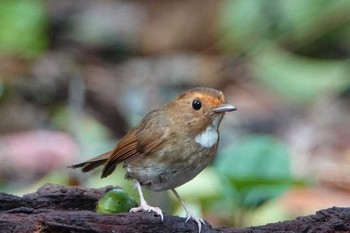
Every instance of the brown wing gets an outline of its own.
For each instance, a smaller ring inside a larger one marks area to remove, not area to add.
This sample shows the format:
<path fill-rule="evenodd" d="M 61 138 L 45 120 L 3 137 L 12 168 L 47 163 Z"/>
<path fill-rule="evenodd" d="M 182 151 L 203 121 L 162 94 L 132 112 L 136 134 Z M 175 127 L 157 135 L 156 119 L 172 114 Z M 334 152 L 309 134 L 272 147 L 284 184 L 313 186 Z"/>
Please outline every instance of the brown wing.
<path fill-rule="evenodd" d="M 167 119 L 159 115 L 162 113 L 158 110 L 157 110 L 148 114 L 143 120 L 140 125 L 132 130 L 126 135 L 123 137 L 115 149 L 111 152 L 109 157 L 102 172 L 102 177 L 106 177 L 112 173 L 118 164 L 128 159 L 139 156 L 144 156 L 150 154 L 157 149 L 159 145 L 163 142 L 165 138 Z"/>
<path fill-rule="evenodd" d="M 112 152 L 108 152 L 93 158 L 87 161 L 77 164 L 68 167 L 73 168 L 82 168 L 80 169 L 84 172 L 87 172 L 94 169 L 95 168 L 99 166 L 104 164 L 108 159 L 110 157 L 110 153 Z"/>

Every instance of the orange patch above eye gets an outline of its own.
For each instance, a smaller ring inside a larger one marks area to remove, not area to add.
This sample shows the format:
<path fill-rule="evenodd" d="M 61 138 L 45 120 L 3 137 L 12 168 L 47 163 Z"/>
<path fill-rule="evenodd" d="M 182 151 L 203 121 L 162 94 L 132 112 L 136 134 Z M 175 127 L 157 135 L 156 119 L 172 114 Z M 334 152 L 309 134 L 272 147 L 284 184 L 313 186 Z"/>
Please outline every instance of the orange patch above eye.
<path fill-rule="evenodd" d="M 201 101 L 203 105 L 208 105 L 212 107 L 217 107 L 226 102 L 223 96 L 212 96 L 204 95 L 201 93 L 197 93 L 193 98 Z"/>

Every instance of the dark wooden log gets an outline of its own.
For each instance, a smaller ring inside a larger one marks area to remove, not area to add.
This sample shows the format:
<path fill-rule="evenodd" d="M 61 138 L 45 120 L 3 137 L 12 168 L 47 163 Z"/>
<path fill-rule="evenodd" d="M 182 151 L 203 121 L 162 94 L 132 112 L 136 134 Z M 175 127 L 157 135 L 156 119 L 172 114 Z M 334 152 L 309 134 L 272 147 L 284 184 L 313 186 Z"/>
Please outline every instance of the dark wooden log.
<path fill-rule="evenodd" d="M 132 233 L 145 232 L 198 232 L 197 226 L 192 220 L 185 224 L 185 219 L 174 216 L 164 215 L 164 221 L 162 222 L 159 216 L 156 216 L 152 213 L 132 213 L 110 214 L 101 214 L 94 212 L 97 201 L 108 191 L 116 187 L 110 186 L 99 189 L 87 189 L 80 187 L 71 187 L 47 184 L 39 189 L 37 192 L 20 197 L 4 193 L 0 193 L 0 233 L 15 232 L 79 232 L 90 233 L 117 232 L 124 233 L 128 232 Z M 319 211 L 312 215 L 303 217 L 299 217 L 294 220 L 268 224 L 267 225 L 237 229 L 225 227 L 214 228 L 207 223 L 202 227 L 202 233 L 227 232 L 241 233 L 280 232 L 350 232 L 350 208 L 344 208 L 335 207 Z"/>

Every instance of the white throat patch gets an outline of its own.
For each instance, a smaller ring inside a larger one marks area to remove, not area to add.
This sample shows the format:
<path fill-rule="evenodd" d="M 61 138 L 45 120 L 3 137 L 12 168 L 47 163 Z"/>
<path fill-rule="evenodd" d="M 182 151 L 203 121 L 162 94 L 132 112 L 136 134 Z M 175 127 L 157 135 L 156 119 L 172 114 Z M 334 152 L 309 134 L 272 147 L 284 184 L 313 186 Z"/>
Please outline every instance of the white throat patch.
<path fill-rule="evenodd" d="M 220 118 L 217 118 L 213 120 L 212 124 L 208 125 L 206 129 L 195 137 L 195 141 L 202 146 L 208 148 L 210 148 L 217 143 L 219 137 L 218 130 L 218 125 L 220 121 Z"/>

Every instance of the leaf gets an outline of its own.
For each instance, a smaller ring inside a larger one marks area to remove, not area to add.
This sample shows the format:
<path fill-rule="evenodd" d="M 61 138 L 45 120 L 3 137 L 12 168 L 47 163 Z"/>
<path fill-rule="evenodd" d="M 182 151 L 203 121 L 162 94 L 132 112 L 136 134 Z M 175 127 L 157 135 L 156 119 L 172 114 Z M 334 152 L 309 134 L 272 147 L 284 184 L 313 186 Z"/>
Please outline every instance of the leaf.
<path fill-rule="evenodd" d="M 291 54 L 275 46 L 271 45 L 272 46 L 267 46 L 255 53 L 252 58 L 251 69 L 255 78 L 266 85 L 280 93 L 284 97 L 297 104 L 305 104 L 311 102 L 320 96 L 326 94 L 335 93 L 343 89 L 345 85 L 350 85 L 350 81 L 348 77 L 348 66 L 347 62 L 339 61 L 329 61 L 306 58 Z"/>
<path fill-rule="evenodd" d="M 234 50 L 243 51 L 253 46 L 259 41 L 262 36 L 266 33 L 270 23 L 266 20 L 265 16 L 261 10 L 261 8 L 264 3 L 258 0 L 238 0 L 236 1 L 224 1 L 219 15 L 218 24 L 218 32 L 220 40 L 220 46 L 226 51 Z"/>
<path fill-rule="evenodd" d="M 47 48 L 48 42 L 48 35 L 46 34 L 47 20 L 47 16 L 41 1 L 34 0 L 30 1 L 22 0 L 4 0 L 0 2 L 0 53 L 10 53 L 19 54 L 25 57 L 31 57 L 37 55 Z"/>
<path fill-rule="evenodd" d="M 243 208 L 254 208 L 267 201 L 283 193 L 293 182 L 289 169 L 289 162 L 288 153 L 285 145 L 268 135 L 253 135 L 245 138 L 235 145 L 226 149 L 218 158 L 215 164 L 215 167 L 223 183 L 226 198 L 235 200 L 237 205 Z"/>

